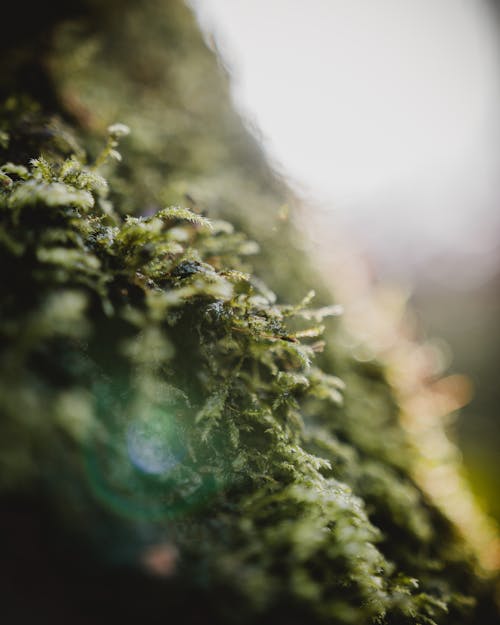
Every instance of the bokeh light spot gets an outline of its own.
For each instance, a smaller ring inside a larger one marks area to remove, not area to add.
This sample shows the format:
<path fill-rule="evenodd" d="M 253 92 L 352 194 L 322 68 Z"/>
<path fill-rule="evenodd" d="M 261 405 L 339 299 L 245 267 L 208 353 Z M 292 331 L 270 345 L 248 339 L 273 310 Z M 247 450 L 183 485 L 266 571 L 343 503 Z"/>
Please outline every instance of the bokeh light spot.
<path fill-rule="evenodd" d="M 178 433 L 173 425 L 172 416 L 166 413 L 160 413 L 146 418 L 140 418 L 131 422 L 126 431 L 127 448 L 130 459 L 134 466 L 146 473 L 156 475 L 165 473 L 172 470 L 182 461 L 183 453 Z"/>

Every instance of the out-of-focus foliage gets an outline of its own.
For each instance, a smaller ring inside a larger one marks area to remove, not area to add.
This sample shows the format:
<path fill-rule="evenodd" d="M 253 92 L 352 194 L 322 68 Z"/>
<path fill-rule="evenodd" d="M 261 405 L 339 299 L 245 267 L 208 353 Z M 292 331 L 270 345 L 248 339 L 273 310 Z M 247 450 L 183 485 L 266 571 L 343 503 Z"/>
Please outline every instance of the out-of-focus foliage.
<path fill-rule="evenodd" d="M 416 301 L 432 332 L 441 336 L 453 346 L 453 368 L 458 371 L 466 371 L 472 380 L 474 390 L 472 402 L 464 408 L 457 423 L 457 435 L 475 489 L 482 497 L 485 505 L 500 523 L 500 501 L 498 497 L 500 486 L 500 422 L 497 409 L 499 396 L 497 374 L 500 357 L 500 337 L 498 333 L 498 320 L 500 312 L 499 281 L 497 276 L 488 282 L 464 291 L 445 288 L 426 290 L 426 286 L 421 284 L 416 296 Z"/>
<path fill-rule="evenodd" d="M 54 515 L 56 527 L 70 527 L 74 543 L 93 546 L 93 573 L 110 561 L 144 569 L 156 578 L 110 576 L 116 586 L 112 616 L 119 622 L 163 622 L 187 596 L 182 622 L 371 623 L 494 623 L 489 587 L 478 577 L 464 543 L 412 480 L 415 451 L 399 421 L 399 407 L 381 364 L 360 361 L 339 341 L 335 321 L 330 321 L 322 344 L 322 318 L 338 311 L 299 248 L 292 221 L 283 221 L 286 194 L 231 108 L 225 80 L 183 3 L 152 1 L 147 3 L 75 3 L 78 20 L 58 25 L 40 69 L 48 81 L 34 91 L 21 72 L 18 84 L 5 69 L 12 92 L 0 114 L 0 271 L 2 275 L 0 473 L 3 496 L 40 497 Z M 109 622 L 108 609 L 91 598 L 99 591 L 88 581 L 84 588 L 70 587 L 75 607 L 91 614 L 90 623 Z M 31 40 L 8 43 L 18 52 L 12 64 L 34 63 Z M 103 130 L 118 118 L 134 130 L 123 143 L 123 161 L 116 148 L 127 127 L 113 123 L 102 151 Z M 310 287 L 319 291 L 319 310 L 312 309 Z"/>
<path fill-rule="evenodd" d="M 333 280 L 336 295 L 342 303 L 345 313 L 342 324 L 334 338 L 336 349 L 343 345 L 355 359 L 365 362 L 383 362 L 385 378 L 390 384 L 399 407 L 399 420 L 413 446 L 417 449 L 411 471 L 418 484 L 459 528 L 461 533 L 474 548 L 484 566 L 492 570 L 498 569 L 500 564 L 500 543 L 498 525 L 482 511 L 476 498 L 468 485 L 459 448 L 450 440 L 456 429 L 457 412 L 471 400 L 471 381 L 464 374 L 450 373 L 448 351 L 442 340 L 423 340 L 423 335 L 414 311 L 407 304 L 407 294 L 391 285 L 375 282 L 362 259 L 345 238 L 331 231 L 330 223 L 329 246 L 319 243 L 310 253 L 320 267 L 327 268 Z M 313 234 L 324 231 L 326 226 L 321 215 L 311 213 L 307 221 L 301 220 Z M 452 332 L 453 318 L 448 310 L 448 332 Z M 497 439 L 493 438 L 488 447 L 492 447 Z M 471 436 L 468 445 L 478 438 Z M 494 480 L 495 473 L 490 473 L 490 480 Z M 466 371 L 464 363 L 458 370 Z M 440 301 L 436 293 L 434 301 Z"/>

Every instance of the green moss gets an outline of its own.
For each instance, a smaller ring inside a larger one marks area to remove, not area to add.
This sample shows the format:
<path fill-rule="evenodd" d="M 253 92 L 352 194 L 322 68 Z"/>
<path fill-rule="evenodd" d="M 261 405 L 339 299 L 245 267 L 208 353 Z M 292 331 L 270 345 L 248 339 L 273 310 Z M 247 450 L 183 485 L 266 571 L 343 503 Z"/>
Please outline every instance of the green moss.
<path fill-rule="evenodd" d="M 228 587 L 228 596 L 238 597 L 249 621 L 285 602 L 283 623 L 292 605 L 311 622 L 361 623 L 373 618 L 413 622 L 444 623 L 457 602 L 453 594 L 471 590 L 465 563 L 461 564 L 467 589 L 446 574 L 447 561 L 461 560 L 457 542 L 434 534 L 433 513 L 411 481 L 386 462 L 372 460 L 373 450 L 352 443 L 356 435 L 342 407 L 344 383 L 312 366 L 320 327 L 309 326 L 337 309 L 310 310 L 310 295 L 298 306 L 279 306 L 268 289 L 248 273 L 246 254 L 256 249 L 226 222 L 213 222 L 186 208 L 168 208 L 144 218 L 120 217 L 108 200 L 108 183 L 94 170 L 74 157 L 64 160 L 32 159 L 30 166 L 4 164 L 0 205 L 2 286 L 2 414 L 0 454 L 3 490 L 38 487 L 56 503 L 65 495 L 65 515 L 80 524 L 81 503 L 65 491 L 69 483 L 82 481 L 87 505 L 104 507 L 115 523 L 140 521 L 153 528 L 182 528 L 187 519 L 210 537 L 201 544 L 176 540 L 185 571 L 184 582 L 195 588 L 200 569 L 206 572 L 209 588 Z M 59 471 L 67 477 L 63 485 L 53 478 Z"/>
<path fill-rule="evenodd" d="M 39 497 L 53 527 L 66 536 L 72 567 L 85 571 L 86 557 L 74 555 L 77 544 L 92 552 L 92 570 L 98 577 L 114 565 L 106 580 L 115 592 L 99 604 L 99 583 L 81 577 L 67 591 L 93 622 L 163 622 L 183 603 L 183 622 L 453 624 L 495 621 L 489 586 L 478 575 L 461 539 L 411 479 L 415 451 L 400 425 L 398 404 L 380 363 L 359 364 L 339 339 L 338 309 L 301 250 L 292 220 L 282 221 L 280 207 L 295 200 L 273 173 L 231 107 L 226 80 L 184 5 L 178 2 L 122 3 L 80 3 L 76 22 L 47 16 L 51 37 L 39 66 L 47 80 L 42 94 L 10 67 L 5 72 L 10 92 L 0 114 L 0 275 L 1 283 L 0 422 L 0 499 Z M 19 59 L 29 57 L 33 42 L 6 40 Z M 170 554 L 175 564 L 151 564 L 150 552 Z M 318 292 L 318 310 L 312 307 L 311 287 Z"/>

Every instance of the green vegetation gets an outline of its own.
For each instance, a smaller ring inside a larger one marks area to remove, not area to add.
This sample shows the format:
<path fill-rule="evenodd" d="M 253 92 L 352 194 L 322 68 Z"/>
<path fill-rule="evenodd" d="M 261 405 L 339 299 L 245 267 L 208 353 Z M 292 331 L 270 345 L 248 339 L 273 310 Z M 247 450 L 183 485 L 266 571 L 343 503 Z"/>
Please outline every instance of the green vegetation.
<path fill-rule="evenodd" d="M 50 27 L 54 40 L 39 69 L 51 78 L 35 93 L 20 70 L 34 42 L 7 42 L 19 52 L 13 65 L 21 79 L 14 81 L 11 67 L 3 72 L 10 91 L 0 112 L 0 267 L 1 279 L 0 486 L 4 502 L 21 499 L 48 517 L 56 536 L 67 546 L 59 567 L 71 565 L 79 582 L 65 588 L 76 614 L 90 614 L 88 622 L 163 622 L 182 605 L 184 622 L 244 623 L 439 624 L 494 623 L 491 587 L 479 576 L 462 540 L 411 479 L 415 452 L 399 422 L 399 408 L 380 362 L 359 363 L 340 340 L 339 310 L 298 247 L 293 222 L 279 219 L 286 192 L 231 109 L 225 81 L 186 8 L 179 2 L 124 3 L 122 15 L 114 3 L 90 3 L 78 21 Z M 106 578 L 110 594 L 99 604 L 99 576 Z M 86 581 L 84 570 L 90 560 L 95 582 Z M 319 293 L 315 309 L 311 287 Z"/>

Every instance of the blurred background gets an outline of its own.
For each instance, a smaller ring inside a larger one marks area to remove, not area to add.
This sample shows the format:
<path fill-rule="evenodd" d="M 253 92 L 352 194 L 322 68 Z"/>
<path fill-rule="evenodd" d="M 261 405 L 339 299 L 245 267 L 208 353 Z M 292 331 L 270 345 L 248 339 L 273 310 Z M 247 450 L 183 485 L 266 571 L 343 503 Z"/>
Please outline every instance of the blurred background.
<path fill-rule="evenodd" d="M 499 9 L 491 0 L 191 0 L 210 45 L 216 48 L 232 77 L 233 100 L 264 145 L 276 167 L 305 201 L 304 223 L 314 247 L 327 259 L 344 247 L 356 248 L 374 282 L 392 286 L 411 300 L 420 331 L 438 345 L 448 371 L 466 373 L 472 382 L 472 399 L 459 414 L 449 434 L 458 439 L 475 492 L 492 515 L 500 519 L 500 423 L 500 386 L 496 378 L 500 365 L 500 43 Z"/>

